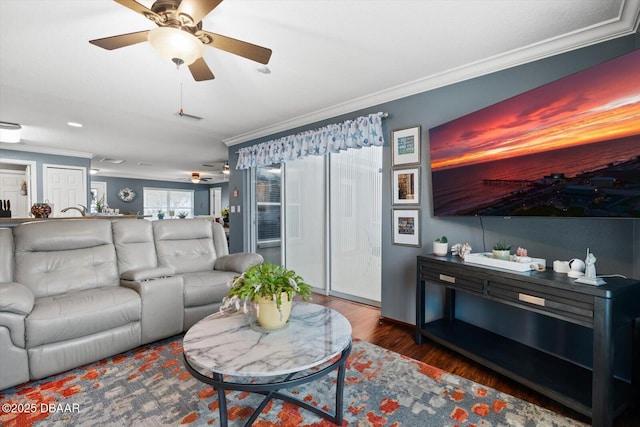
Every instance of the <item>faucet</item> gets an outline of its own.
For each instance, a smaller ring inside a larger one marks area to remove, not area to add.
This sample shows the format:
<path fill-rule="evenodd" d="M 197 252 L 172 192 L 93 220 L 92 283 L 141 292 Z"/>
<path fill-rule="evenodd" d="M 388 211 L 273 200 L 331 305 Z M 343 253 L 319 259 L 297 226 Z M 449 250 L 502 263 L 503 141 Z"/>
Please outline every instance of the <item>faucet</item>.
<path fill-rule="evenodd" d="M 85 206 L 80 204 L 81 208 L 75 207 L 67 207 L 61 210 L 63 213 L 68 211 L 69 210 L 78 210 L 76 211 L 80 212 L 81 216 L 86 216 L 86 208 Z"/>

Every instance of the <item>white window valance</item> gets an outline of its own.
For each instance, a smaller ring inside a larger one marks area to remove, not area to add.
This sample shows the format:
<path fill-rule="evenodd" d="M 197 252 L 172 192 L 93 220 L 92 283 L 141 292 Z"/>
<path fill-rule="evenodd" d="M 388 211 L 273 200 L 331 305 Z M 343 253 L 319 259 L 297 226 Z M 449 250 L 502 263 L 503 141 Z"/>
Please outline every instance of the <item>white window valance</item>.
<path fill-rule="evenodd" d="M 370 146 L 381 146 L 385 143 L 382 128 L 382 119 L 387 114 L 379 112 L 340 123 L 328 125 L 321 128 L 283 137 L 242 148 L 238 152 L 239 156 L 236 169 L 245 169 L 289 161 L 311 155 L 324 155 L 337 152 L 351 148 L 360 148 Z"/>

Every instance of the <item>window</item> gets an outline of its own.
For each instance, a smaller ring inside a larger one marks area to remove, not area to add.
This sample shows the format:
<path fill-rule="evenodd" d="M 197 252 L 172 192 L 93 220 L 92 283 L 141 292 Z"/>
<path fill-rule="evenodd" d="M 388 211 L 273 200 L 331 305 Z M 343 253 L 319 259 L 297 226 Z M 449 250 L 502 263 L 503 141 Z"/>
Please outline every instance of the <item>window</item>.
<path fill-rule="evenodd" d="M 143 194 L 144 215 L 151 215 L 151 218 L 156 218 L 161 211 L 168 218 L 175 218 L 182 212 L 186 213 L 188 217 L 193 217 L 194 211 L 194 190 L 180 190 L 151 188 L 144 188 Z"/>

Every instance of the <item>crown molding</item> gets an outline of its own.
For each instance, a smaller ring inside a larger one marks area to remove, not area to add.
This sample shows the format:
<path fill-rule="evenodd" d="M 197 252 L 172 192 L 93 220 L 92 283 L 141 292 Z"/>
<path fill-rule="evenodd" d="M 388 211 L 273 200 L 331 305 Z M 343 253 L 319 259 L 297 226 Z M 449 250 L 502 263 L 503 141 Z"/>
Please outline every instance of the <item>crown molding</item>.
<path fill-rule="evenodd" d="M 41 154 L 57 155 L 73 157 L 89 158 L 90 159 L 94 157 L 94 153 L 70 150 L 60 149 L 48 147 L 42 147 L 38 146 L 26 145 L 23 143 L 11 144 L 13 143 L 0 143 L 0 148 L 9 150 L 29 152 Z"/>
<path fill-rule="evenodd" d="M 635 33 L 638 29 L 640 22 L 640 0 L 623 0 L 618 17 L 601 23 L 496 56 L 485 59 L 374 93 L 258 129 L 225 139 L 222 142 L 229 147 L 249 141 L 359 110 L 376 106 L 388 102 L 503 70 L 596 44 Z"/>

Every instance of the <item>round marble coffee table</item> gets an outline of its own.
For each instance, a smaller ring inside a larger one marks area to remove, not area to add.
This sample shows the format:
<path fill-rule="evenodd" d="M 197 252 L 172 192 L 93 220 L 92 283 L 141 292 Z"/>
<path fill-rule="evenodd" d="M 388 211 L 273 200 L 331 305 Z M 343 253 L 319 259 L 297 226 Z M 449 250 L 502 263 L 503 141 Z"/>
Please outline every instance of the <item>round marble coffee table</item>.
<path fill-rule="evenodd" d="M 219 402 L 220 426 L 227 427 L 227 414 L 225 390 L 235 390 L 246 391 L 266 395 L 244 426 L 251 426 L 272 398 L 289 402 L 306 409 L 341 426 L 343 417 L 343 391 L 347 357 L 351 350 L 351 326 L 347 319 L 339 313 L 326 307 L 295 301 L 287 327 L 271 332 L 261 332 L 258 328 L 250 326 L 247 315 L 237 314 L 226 316 L 215 314 L 200 321 L 187 331 L 183 340 L 184 362 L 186 369 L 197 379 L 212 386 L 217 391 Z M 330 413 L 290 395 L 278 393 L 281 389 L 294 387 L 329 374 L 337 368 L 338 372 L 336 387 L 335 414 Z M 328 365 L 318 370 L 312 369 L 324 364 Z"/>

